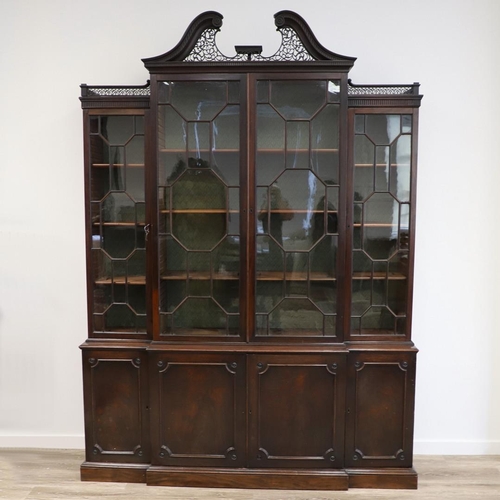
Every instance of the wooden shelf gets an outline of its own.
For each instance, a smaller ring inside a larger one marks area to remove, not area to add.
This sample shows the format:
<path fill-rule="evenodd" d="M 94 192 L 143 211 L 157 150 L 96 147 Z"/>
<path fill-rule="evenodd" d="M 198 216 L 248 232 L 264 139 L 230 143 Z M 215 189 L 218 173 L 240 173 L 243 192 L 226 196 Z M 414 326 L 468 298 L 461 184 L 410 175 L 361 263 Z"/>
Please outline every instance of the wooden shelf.
<path fill-rule="evenodd" d="M 97 226 L 116 227 L 128 227 L 141 226 L 145 226 L 145 222 L 97 222 L 93 222 L 93 226 Z"/>
<path fill-rule="evenodd" d="M 199 149 L 195 150 L 179 149 L 173 149 L 159 148 L 159 152 L 164 153 L 186 154 L 189 156 L 195 153 L 240 153 L 240 149 Z"/>
<path fill-rule="evenodd" d="M 308 281 L 308 276 L 306 272 L 297 272 L 263 271 L 261 272 L 257 271 L 256 276 L 256 281 Z M 387 274 L 379 272 L 372 274 L 368 272 L 353 272 L 352 280 L 383 280 L 387 279 L 392 280 L 406 280 L 407 278 L 403 273 L 390 273 Z M 146 285 L 146 278 L 143 276 L 132 276 L 127 278 L 122 277 L 96 279 L 95 284 L 100 285 L 109 285 L 113 284 L 122 285 Z M 188 279 L 197 280 L 210 280 L 211 276 L 210 272 L 193 272 L 188 275 L 185 271 L 172 271 L 161 276 L 161 280 L 184 280 Z M 212 274 L 212 279 L 217 280 L 239 280 L 239 273 L 235 272 L 228 272 L 224 273 L 218 272 Z M 316 272 L 311 272 L 309 275 L 309 281 L 336 281 L 336 277 L 324 273 Z"/>
<path fill-rule="evenodd" d="M 269 328 L 269 333 L 263 334 L 259 334 L 257 329 L 257 338 L 270 337 L 285 337 L 289 336 L 320 337 L 333 337 L 334 335 L 323 334 L 321 330 L 313 330 L 310 328 L 298 329 L 300 328 Z"/>
<path fill-rule="evenodd" d="M 92 167 L 100 168 L 113 167 L 117 167 L 138 168 L 143 168 L 145 165 L 143 163 L 139 164 L 135 164 L 131 163 L 127 164 L 119 163 L 112 163 L 114 164 L 106 163 L 92 163 Z"/>
<path fill-rule="evenodd" d="M 170 213 L 177 214 L 218 214 L 235 213 L 239 213 L 239 210 L 215 209 L 179 209 L 169 210 L 164 209 L 160 210 L 160 214 L 166 214 Z"/>
<path fill-rule="evenodd" d="M 290 154 L 297 153 L 338 153 L 339 149 L 330 148 L 326 148 L 312 149 L 307 148 L 287 149 L 264 148 L 262 149 L 257 149 L 256 152 L 259 153 L 286 153 Z M 240 149 L 201 149 L 197 150 L 177 149 L 173 149 L 159 148 L 159 152 L 163 153 L 188 154 L 188 156 L 193 153 L 240 153 Z"/>
<path fill-rule="evenodd" d="M 395 333 L 394 330 L 382 329 L 362 329 L 360 330 L 356 329 L 351 331 L 351 335 L 358 337 L 366 335 L 375 336 L 384 336 L 399 337 L 404 338 L 404 335 Z"/>
<path fill-rule="evenodd" d="M 392 280 L 405 280 L 408 278 L 404 274 L 391 272 L 387 274 L 382 272 L 377 272 L 373 273 L 367 272 L 353 272 L 352 279 L 357 280 L 372 280 L 370 279 L 379 280 L 383 280 L 387 279 Z"/>
<path fill-rule="evenodd" d="M 187 272 L 181 271 L 172 271 L 165 274 L 164 273 L 161 277 L 162 280 L 184 280 L 188 279 L 197 280 L 210 280 L 212 276 L 213 280 L 239 280 L 239 273 L 235 272 L 217 272 L 212 274 L 208 271 L 204 272 L 190 272 L 188 277 Z"/>
<path fill-rule="evenodd" d="M 177 214 L 211 214 L 240 213 L 240 210 L 214 209 L 177 209 L 171 210 L 163 209 L 159 211 L 162 214 L 166 214 L 170 213 Z M 286 214 L 298 214 L 317 213 L 322 214 L 326 212 L 322 210 L 292 209 L 282 209 L 278 210 L 269 210 L 271 211 L 264 210 L 259 212 L 259 214 L 267 213 Z M 330 210 L 325 213 L 332 214 L 339 213 L 336 211 Z"/>
<path fill-rule="evenodd" d="M 376 167 L 387 167 L 388 165 L 385 163 L 381 164 L 355 164 L 354 166 L 358 168 L 367 168 L 375 166 Z M 408 163 L 393 163 L 389 165 L 389 166 L 394 168 L 395 167 L 408 167 L 411 165 Z"/>
<path fill-rule="evenodd" d="M 259 281 L 281 281 L 285 279 L 288 281 L 307 281 L 308 277 L 306 272 L 285 273 L 278 271 L 268 271 L 264 272 L 256 272 L 256 279 Z M 336 278 L 325 273 L 313 272 L 309 276 L 310 281 L 336 281 Z M 161 276 L 163 280 L 183 280 L 188 279 L 187 272 L 171 272 Z M 218 272 L 213 274 L 213 280 L 239 280 L 239 273 L 222 273 Z M 204 280 L 210 280 L 210 273 L 208 272 L 198 272 L 190 273 L 189 279 Z"/>
<path fill-rule="evenodd" d="M 328 149 L 330 148 L 312 149 L 305 148 L 301 149 L 278 149 L 264 148 L 262 149 L 257 149 L 256 152 L 259 153 L 285 153 L 289 154 L 296 153 L 338 153 L 340 149 Z"/>
<path fill-rule="evenodd" d="M 109 285 L 113 284 L 118 285 L 126 285 L 124 284 L 133 285 L 146 285 L 146 280 L 145 276 L 129 276 L 128 278 L 124 277 L 102 278 L 95 280 L 95 285 Z"/>
<path fill-rule="evenodd" d="M 178 336 L 210 336 L 227 337 L 229 331 L 229 336 L 237 337 L 239 333 L 237 329 L 232 329 L 226 330 L 226 328 L 198 328 L 194 327 L 189 329 L 176 327 L 174 330 L 169 329 L 165 332 L 161 332 L 160 335 L 162 337 L 167 337 L 173 333 Z"/>
<path fill-rule="evenodd" d="M 289 213 L 293 214 L 298 213 L 296 214 L 318 213 L 322 214 L 325 213 L 325 210 L 319 210 L 315 209 L 311 210 L 305 209 L 273 209 L 271 210 L 263 210 L 259 211 L 259 214 L 268 213 Z M 330 214 L 339 213 L 335 210 L 328 210 L 327 213 Z"/>
<path fill-rule="evenodd" d="M 397 223 L 393 223 L 395 224 L 389 223 L 368 223 L 364 224 L 356 223 L 352 225 L 354 226 L 352 227 L 397 227 L 400 225 Z"/>
<path fill-rule="evenodd" d="M 308 281 L 308 277 L 310 281 L 336 281 L 337 278 L 326 273 L 316 272 L 309 272 L 309 276 L 307 272 L 294 272 L 272 271 L 256 271 L 256 277 L 257 281 L 280 281 L 284 280 L 289 281 Z"/>
<path fill-rule="evenodd" d="M 96 333 L 104 333 L 108 334 L 111 333 L 140 334 L 146 335 L 146 329 L 142 329 L 124 328 L 110 328 L 104 331 L 96 330 Z"/>

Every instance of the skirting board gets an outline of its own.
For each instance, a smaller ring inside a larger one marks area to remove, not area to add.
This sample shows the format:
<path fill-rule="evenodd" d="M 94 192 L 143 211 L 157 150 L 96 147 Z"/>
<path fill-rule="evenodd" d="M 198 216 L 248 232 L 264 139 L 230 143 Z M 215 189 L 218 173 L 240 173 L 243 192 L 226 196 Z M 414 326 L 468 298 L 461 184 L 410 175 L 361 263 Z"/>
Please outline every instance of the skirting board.
<path fill-rule="evenodd" d="M 500 440 L 483 441 L 463 440 L 431 440 L 427 441 L 414 441 L 414 455 L 500 455 Z"/>
<path fill-rule="evenodd" d="M 84 435 L 80 435 L 0 435 L 0 448 L 30 448 L 53 449 L 80 449 L 84 450 L 85 446 Z"/>
<path fill-rule="evenodd" d="M 414 444 L 414 455 L 500 455 L 500 440 L 482 441 L 443 441 L 439 440 L 431 441 L 421 441 L 417 440 Z M 0 435 L 0 448 L 34 448 L 57 449 L 84 449 L 84 435 Z"/>

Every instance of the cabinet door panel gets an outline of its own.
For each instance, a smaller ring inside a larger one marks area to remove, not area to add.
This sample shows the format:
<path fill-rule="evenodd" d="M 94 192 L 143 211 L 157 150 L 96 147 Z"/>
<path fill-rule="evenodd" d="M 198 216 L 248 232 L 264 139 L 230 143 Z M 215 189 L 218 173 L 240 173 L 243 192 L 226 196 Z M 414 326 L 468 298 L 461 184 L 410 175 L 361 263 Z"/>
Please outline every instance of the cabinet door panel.
<path fill-rule="evenodd" d="M 84 351 L 83 356 L 84 388 L 86 446 L 87 453 L 86 460 L 93 462 L 112 462 L 143 463 L 149 461 L 149 432 L 147 364 L 147 358 L 144 352 L 137 351 L 108 352 L 104 351 Z"/>
<path fill-rule="evenodd" d="M 216 465 L 221 466 L 243 466 L 245 456 L 245 359 L 244 355 L 222 354 L 202 354 L 154 353 L 152 364 L 152 435 L 153 463 L 159 465 L 198 466 Z"/>
<path fill-rule="evenodd" d="M 249 357 L 249 413 L 249 465 L 256 467 L 290 467 L 323 468 L 342 467 L 343 454 L 345 379 L 345 355 L 253 355 Z"/>
<path fill-rule="evenodd" d="M 415 376 L 415 353 L 349 353 L 348 374 L 349 379 L 346 439 L 346 465 L 356 467 L 397 467 L 410 467 L 412 454 L 413 420 Z"/>

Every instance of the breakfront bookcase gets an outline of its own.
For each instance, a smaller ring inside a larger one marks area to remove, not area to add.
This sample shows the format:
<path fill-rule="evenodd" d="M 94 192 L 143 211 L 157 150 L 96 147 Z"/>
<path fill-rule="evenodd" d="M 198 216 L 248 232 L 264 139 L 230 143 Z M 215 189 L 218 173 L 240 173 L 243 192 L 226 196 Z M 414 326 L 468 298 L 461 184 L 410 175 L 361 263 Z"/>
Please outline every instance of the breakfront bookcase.
<path fill-rule="evenodd" d="M 83 353 L 86 459 L 80 471 L 84 480 L 143 482 L 153 485 L 304 489 L 346 489 L 350 487 L 416 488 L 417 476 L 412 467 L 412 453 L 416 350 L 410 337 L 413 277 L 418 108 L 421 100 L 417 85 L 354 85 L 347 77 L 355 59 L 330 52 L 319 43 L 301 16 L 286 10 L 274 15 L 283 42 L 275 55 L 264 57 L 260 46 L 237 46 L 234 57 L 222 55 L 215 42 L 223 16 L 208 11 L 195 18 L 176 47 L 165 54 L 143 60 L 151 78 L 145 86 L 81 86 L 84 116 L 89 338 L 81 347 Z"/>

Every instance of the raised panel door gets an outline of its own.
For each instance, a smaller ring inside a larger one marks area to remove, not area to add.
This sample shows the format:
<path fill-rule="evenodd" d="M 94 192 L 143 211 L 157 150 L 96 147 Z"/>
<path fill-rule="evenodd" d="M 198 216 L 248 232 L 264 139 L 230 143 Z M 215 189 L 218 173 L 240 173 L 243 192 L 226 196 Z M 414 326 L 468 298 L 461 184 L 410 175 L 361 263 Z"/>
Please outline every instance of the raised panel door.
<path fill-rule="evenodd" d="M 343 465 L 345 376 L 345 353 L 341 354 L 307 354 L 297 355 L 257 354 L 249 356 L 248 366 L 249 376 L 249 465 L 255 467 L 339 468 Z"/>
<path fill-rule="evenodd" d="M 346 465 L 353 467 L 408 467 L 412 466 L 414 396 L 415 392 L 415 352 L 350 352 L 348 360 L 348 379 L 346 437 Z"/>
<path fill-rule="evenodd" d="M 91 462 L 110 462 L 149 463 L 149 426 L 148 359 L 144 351 L 126 350 L 118 350 L 108 351 L 84 349 L 83 355 L 86 452 L 86 461 Z"/>
<path fill-rule="evenodd" d="M 157 465 L 242 467 L 245 463 L 245 420 L 246 412 L 245 379 L 245 355 L 228 353 L 220 354 L 150 352 L 151 360 L 152 450 L 152 464 Z"/>

